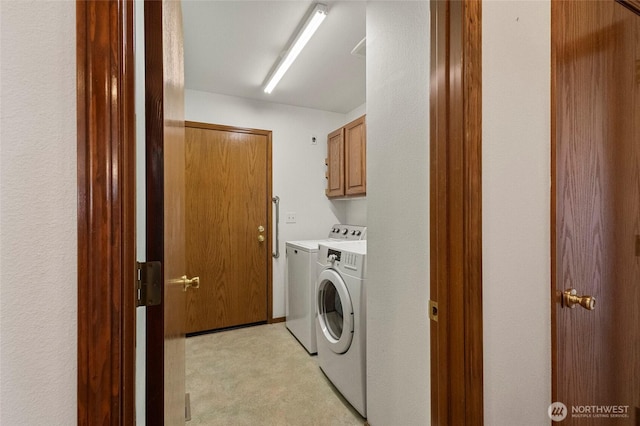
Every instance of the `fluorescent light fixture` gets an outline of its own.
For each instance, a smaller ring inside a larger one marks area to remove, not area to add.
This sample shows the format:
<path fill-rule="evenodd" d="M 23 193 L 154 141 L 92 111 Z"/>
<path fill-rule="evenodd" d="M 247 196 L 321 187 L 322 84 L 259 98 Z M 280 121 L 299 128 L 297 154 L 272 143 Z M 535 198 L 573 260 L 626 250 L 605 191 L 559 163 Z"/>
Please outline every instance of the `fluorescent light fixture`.
<path fill-rule="evenodd" d="M 296 36 L 292 44 L 276 68 L 267 78 L 267 83 L 264 88 L 264 93 L 270 94 L 275 87 L 292 64 L 323 21 L 327 15 L 327 6 L 319 3 L 314 6 L 312 11 L 308 16 L 306 21 Z"/>

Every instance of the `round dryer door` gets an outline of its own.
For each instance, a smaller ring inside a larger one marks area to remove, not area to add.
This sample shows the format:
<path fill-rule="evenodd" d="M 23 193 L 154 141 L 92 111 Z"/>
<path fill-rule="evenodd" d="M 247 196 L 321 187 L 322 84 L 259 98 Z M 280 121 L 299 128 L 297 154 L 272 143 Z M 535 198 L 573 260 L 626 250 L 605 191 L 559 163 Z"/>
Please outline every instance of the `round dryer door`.
<path fill-rule="evenodd" d="M 323 336 L 318 336 L 318 338 L 324 338 L 328 343 L 333 352 L 340 354 L 346 352 L 349 348 L 353 337 L 354 325 L 354 319 L 352 302 L 347 289 L 346 285 L 340 275 L 334 269 L 325 269 L 319 276 L 319 283 L 316 296 L 319 325 L 322 331 Z"/>

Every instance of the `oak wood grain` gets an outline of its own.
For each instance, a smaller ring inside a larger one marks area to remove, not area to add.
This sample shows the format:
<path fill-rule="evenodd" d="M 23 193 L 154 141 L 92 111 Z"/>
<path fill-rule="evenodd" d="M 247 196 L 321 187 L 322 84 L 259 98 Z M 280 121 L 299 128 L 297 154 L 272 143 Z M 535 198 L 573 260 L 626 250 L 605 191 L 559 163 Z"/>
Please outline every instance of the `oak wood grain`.
<path fill-rule="evenodd" d="M 188 295 L 187 331 L 193 333 L 234 326 L 269 321 L 269 311 L 271 280 L 271 221 L 270 217 L 271 207 L 271 131 L 239 129 L 188 122 L 186 143 L 187 151 L 187 272 L 201 277 L 201 286 Z M 263 242 L 258 241 L 259 236 L 265 237 Z"/>
<path fill-rule="evenodd" d="M 161 1 L 145 1 L 146 141 L 147 202 L 146 235 L 147 260 L 160 260 L 163 265 L 163 290 L 161 306 L 147 307 L 146 354 L 146 420 L 148 425 L 185 424 L 185 382 L 185 295 L 180 284 L 175 281 L 186 273 L 185 256 L 185 217 L 184 90 L 183 41 L 181 8 L 179 2 L 165 0 Z"/>
<path fill-rule="evenodd" d="M 327 153 L 327 165 L 328 169 L 327 174 L 328 181 L 326 195 L 329 197 L 345 196 L 345 181 L 344 170 L 345 166 L 344 147 L 344 127 L 331 132 L 328 136 Z"/>
<path fill-rule="evenodd" d="M 552 264 L 553 345 L 552 350 L 553 398 L 568 405 L 629 405 L 629 418 L 607 419 L 607 424 L 618 425 L 638 424 L 636 407 L 640 407 L 640 313 L 640 263 L 635 251 L 635 237 L 640 234 L 640 111 L 638 103 L 640 88 L 635 76 L 635 64 L 640 55 L 640 17 L 620 4 L 612 1 L 572 2 L 552 2 L 552 102 L 553 196 L 552 221 L 554 242 Z M 567 288 L 574 288 L 581 294 L 594 295 L 597 301 L 595 311 L 561 308 L 560 293 Z M 604 422 L 599 418 L 574 418 L 568 417 L 564 424 L 595 425 Z"/>
<path fill-rule="evenodd" d="M 366 120 L 364 115 L 344 126 L 344 132 L 345 172 L 345 178 L 344 189 L 345 195 L 366 195 Z"/>
<path fill-rule="evenodd" d="M 438 303 L 438 322 L 431 322 L 431 408 L 431 422 L 435 425 L 466 425 L 483 424 L 482 324 L 481 143 L 481 3 L 477 1 L 463 2 L 431 1 L 431 43 L 430 132 L 431 144 L 430 155 L 431 167 L 430 178 L 431 282 L 430 297 Z"/>

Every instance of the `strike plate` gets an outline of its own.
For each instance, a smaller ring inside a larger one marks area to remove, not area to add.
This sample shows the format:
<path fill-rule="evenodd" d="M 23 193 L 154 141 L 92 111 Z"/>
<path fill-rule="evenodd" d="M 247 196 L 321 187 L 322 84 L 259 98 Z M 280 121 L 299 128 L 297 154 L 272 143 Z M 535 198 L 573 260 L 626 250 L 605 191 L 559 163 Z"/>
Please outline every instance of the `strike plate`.
<path fill-rule="evenodd" d="M 430 300 L 429 301 L 429 318 L 437 323 L 438 319 L 438 303 L 434 301 Z"/>

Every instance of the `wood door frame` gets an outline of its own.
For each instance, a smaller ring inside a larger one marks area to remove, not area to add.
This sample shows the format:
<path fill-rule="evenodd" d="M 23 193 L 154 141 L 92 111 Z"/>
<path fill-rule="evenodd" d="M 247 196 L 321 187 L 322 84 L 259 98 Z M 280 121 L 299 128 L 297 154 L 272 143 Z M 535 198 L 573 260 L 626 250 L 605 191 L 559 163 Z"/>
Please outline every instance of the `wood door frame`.
<path fill-rule="evenodd" d="M 272 131 L 268 130 L 257 129 L 222 125 L 191 121 L 185 121 L 185 127 L 242 133 L 265 136 L 267 139 L 267 183 L 267 205 L 265 206 L 267 210 L 267 222 L 269 225 L 267 228 L 267 244 L 270 249 L 267 254 L 267 323 L 281 322 L 281 319 L 273 319 L 273 261 L 272 257 L 273 239 L 273 210 L 271 206 L 272 202 Z"/>
<path fill-rule="evenodd" d="M 482 113 L 481 82 L 481 0 L 459 1 L 431 0 L 431 83 L 430 104 L 431 150 L 430 213 L 431 227 L 431 300 L 438 302 L 438 322 L 431 321 L 431 420 L 433 425 L 483 425 L 483 340 L 482 317 L 482 280 L 481 137 Z"/>
<path fill-rule="evenodd" d="M 76 0 L 78 158 L 78 424 L 133 424 L 135 416 L 135 323 L 134 310 L 135 210 L 135 163 L 133 55 L 133 3 L 126 1 Z M 453 416 L 464 415 L 464 424 L 483 423 L 482 371 L 481 228 L 481 168 L 480 5 L 478 1 L 444 3 L 432 0 L 432 44 L 437 36 L 447 53 L 439 58 L 432 56 L 432 68 L 438 59 L 445 60 L 446 85 L 431 95 L 432 154 L 431 161 L 432 299 L 439 301 L 440 322 L 431 324 L 431 342 L 432 374 L 432 424 L 451 424 Z M 443 132 L 462 145 L 449 153 L 445 139 L 435 140 L 435 135 Z M 439 2 L 452 10 L 436 14 Z M 461 412 L 454 412 L 459 400 L 465 402 Z M 461 65 L 455 79 L 453 65 Z M 458 132 L 452 124 L 461 122 L 462 126 Z M 440 86 L 443 77 L 431 79 Z M 457 58 L 463 63 L 451 64 Z M 460 170 L 452 166 L 465 165 Z M 462 210 L 451 209 L 462 205 Z"/>
<path fill-rule="evenodd" d="M 134 425 L 135 413 L 135 128 L 134 103 L 134 25 L 133 2 L 124 0 L 104 1 L 78 0 L 76 4 L 77 65 L 77 161 L 78 183 L 78 335 L 77 420 L 79 425 L 110 424 Z"/>
<path fill-rule="evenodd" d="M 550 127 L 551 131 L 550 140 L 550 164 L 551 168 L 550 175 L 550 248 L 550 275 L 551 329 L 551 386 L 552 384 L 551 394 L 552 402 L 557 401 L 557 386 L 558 374 L 557 369 L 558 365 L 557 352 L 557 331 L 556 327 L 557 313 L 557 307 L 559 300 L 559 295 L 556 294 L 556 282 L 557 264 L 556 257 L 557 253 L 556 242 L 557 234 L 556 230 L 557 222 L 557 205 L 556 201 L 557 191 L 557 173 L 556 169 L 557 155 L 557 121 L 556 117 L 557 111 L 557 102 L 555 102 L 557 91 L 557 84 L 556 80 L 557 72 L 557 48 L 554 40 L 554 36 L 557 32 L 556 25 L 559 25 L 554 17 L 557 12 L 557 4 L 551 0 L 550 10 L 551 20 L 551 32 L 550 36 L 551 50 L 550 97 L 551 101 L 550 110 Z M 550 424 L 555 423 L 550 419 Z"/>

